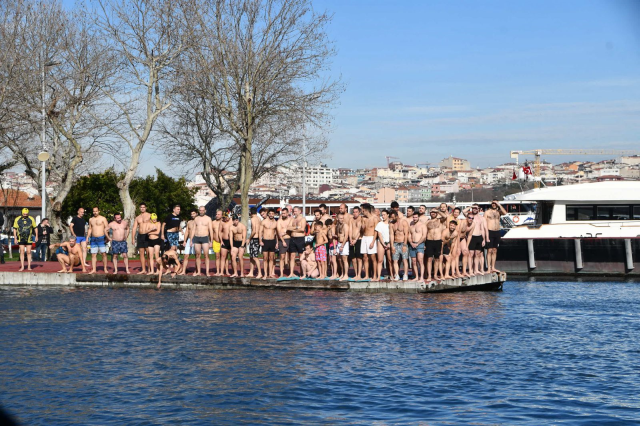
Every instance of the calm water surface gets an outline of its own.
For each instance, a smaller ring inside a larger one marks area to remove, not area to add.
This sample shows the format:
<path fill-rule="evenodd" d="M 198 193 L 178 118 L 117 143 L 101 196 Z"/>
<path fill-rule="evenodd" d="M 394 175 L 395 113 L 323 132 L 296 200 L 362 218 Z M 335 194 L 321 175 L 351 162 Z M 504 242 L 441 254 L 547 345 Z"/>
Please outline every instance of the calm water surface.
<path fill-rule="evenodd" d="M 121 289 L 0 288 L 0 404 L 26 425 L 79 424 L 83 425 L 228 424 L 333 424 L 340 423 L 363 424 L 413 423 L 444 424 L 630 424 L 640 421 L 640 284 L 614 283 L 507 282 L 504 292 L 439 295 L 371 294 L 300 291 L 154 291 Z"/>

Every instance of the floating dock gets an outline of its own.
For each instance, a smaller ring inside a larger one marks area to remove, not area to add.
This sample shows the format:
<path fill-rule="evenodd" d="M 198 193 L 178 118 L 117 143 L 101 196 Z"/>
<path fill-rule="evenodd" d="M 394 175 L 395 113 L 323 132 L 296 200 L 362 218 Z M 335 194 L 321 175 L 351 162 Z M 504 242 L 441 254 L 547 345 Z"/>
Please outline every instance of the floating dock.
<path fill-rule="evenodd" d="M 247 289 L 318 290 L 381 293 L 423 293 L 473 291 L 499 291 L 506 280 L 506 273 L 488 273 L 471 277 L 419 283 L 415 281 L 349 281 L 306 279 L 297 278 L 288 280 L 262 279 L 247 277 L 239 278 L 183 275 L 174 277 L 163 276 L 162 289 Z M 157 288 L 157 275 L 97 274 L 93 275 L 85 274 L 46 272 L 30 272 L 0 272 L 0 286 L 53 286 L 80 287 L 145 288 Z"/>

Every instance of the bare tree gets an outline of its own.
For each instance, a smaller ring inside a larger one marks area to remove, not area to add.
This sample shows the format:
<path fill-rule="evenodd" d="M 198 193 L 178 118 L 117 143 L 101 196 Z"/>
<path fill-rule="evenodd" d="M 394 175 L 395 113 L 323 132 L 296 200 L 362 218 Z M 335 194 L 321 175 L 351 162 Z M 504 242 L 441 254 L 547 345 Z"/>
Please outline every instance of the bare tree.
<path fill-rule="evenodd" d="M 187 58 L 181 65 L 190 64 L 190 72 L 196 73 L 195 85 L 183 86 L 183 98 L 197 92 L 208 102 L 210 124 L 221 137 L 236 145 L 237 165 L 237 180 L 242 201 L 242 221 L 247 223 L 249 187 L 256 177 L 256 170 L 265 170 L 287 162 L 298 160 L 303 152 L 300 142 L 307 130 L 319 135 L 329 121 L 328 110 L 342 90 L 341 83 L 326 76 L 331 58 L 335 53 L 332 43 L 328 41 L 324 28 L 330 20 L 330 15 L 314 13 L 309 0 L 190 0 L 186 18 L 193 29 L 198 45 L 188 51 Z M 322 150 L 327 145 L 321 142 L 308 148 Z"/>
<path fill-rule="evenodd" d="M 187 26 L 180 23 L 181 14 L 179 2 L 156 0 L 100 0 L 101 12 L 98 20 L 105 38 L 118 56 L 120 67 L 118 78 L 109 86 L 104 88 L 105 94 L 109 97 L 112 107 L 121 118 L 118 122 L 105 123 L 124 150 L 115 148 L 116 156 L 125 166 L 123 178 L 118 183 L 125 218 L 131 221 L 135 216 L 135 206 L 131 198 L 129 187 L 136 174 L 140 161 L 142 152 L 152 134 L 156 122 L 170 104 L 164 93 L 164 87 L 172 70 L 172 66 L 186 46 L 187 39 L 184 32 Z"/>

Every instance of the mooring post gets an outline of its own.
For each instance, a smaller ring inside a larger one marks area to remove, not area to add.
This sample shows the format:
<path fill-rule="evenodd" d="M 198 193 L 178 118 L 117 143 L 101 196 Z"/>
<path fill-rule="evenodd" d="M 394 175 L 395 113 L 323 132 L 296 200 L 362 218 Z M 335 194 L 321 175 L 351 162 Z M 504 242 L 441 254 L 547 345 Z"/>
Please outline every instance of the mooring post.
<path fill-rule="evenodd" d="M 529 239 L 527 240 L 528 248 L 528 258 L 529 268 L 531 269 L 535 269 L 536 267 L 534 249 L 533 239 Z"/>
<path fill-rule="evenodd" d="M 575 264 L 576 270 L 579 270 L 583 269 L 583 262 L 581 246 L 581 241 L 579 238 L 574 240 L 575 242 Z"/>
<path fill-rule="evenodd" d="M 626 264 L 626 269 L 628 270 L 632 270 L 634 269 L 633 258 L 632 248 L 630 239 L 625 239 Z"/>

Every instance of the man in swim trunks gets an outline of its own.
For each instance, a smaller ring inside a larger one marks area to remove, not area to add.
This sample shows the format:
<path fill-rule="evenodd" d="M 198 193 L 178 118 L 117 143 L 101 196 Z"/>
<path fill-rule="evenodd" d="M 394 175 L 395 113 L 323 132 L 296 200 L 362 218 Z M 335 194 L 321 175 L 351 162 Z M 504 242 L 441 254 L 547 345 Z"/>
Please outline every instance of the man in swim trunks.
<path fill-rule="evenodd" d="M 431 209 L 430 214 L 429 212 L 430 218 L 426 223 L 427 231 L 427 236 L 425 246 L 425 258 L 427 275 L 426 280 L 428 281 L 441 279 L 442 274 L 440 258 L 442 254 L 442 232 L 447 215 L 446 213 L 436 209 Z M 440 269 L 440 275 L 437 274 Z"/>
<path fill-rule="evenodd" d="M 168 215 L 165 219 L 162 225 L 161 238 L 163 241 L 166 240 L 170 242 L 172 250 L 177 250 L 179 243 L 179 237 L 181 220 L 180 217 L 181 205 L 175 205 L 172 214 Z"/>
<path fill-rule="evenodd" d="M 275 274 L 275 259 L 276 241 L 277 223 L 275 219 L 275 210 L 270 208 L 267 214 L 267 218 L 261 222 L 259 233 L 259 243 L 262 249 L 264 264 L 264 278 L 278 278 Z M 257 278 L 261 278 L 260 268 L 258 266 L 258 274 Z"/>
<path fill-rule="evenodd" d="M 412 221 L 409 226 L 410 234 L 408 239 L 409 245 L 409 254 L 412 260 L 412 262 L 414 277 L 411 281 L 424 282 L 424 258 L 425 242 L 427 234 L 427 230 L 425 224 L 419 220 L 420 216 L 417 212 L 413 212 Z"/>
<path fill-rule="evenodd" d="M 104 273 L 108 273 L 107 258 L 107 249 L 106 244 L 108 241 L 108 237 L 106 234 L 106 230 L 109 224 L 105 217 L 101 215 L 98 207 L 93 207 L 93 216 L 89 221 L 89 228 L 87 236 L 91 247 L 92 263 L 92 269 L 89 274 L 96 274 L 97 258 L 98 251 L 101 253 L 102 260 L 104 269 Z"/>
<path fill-rule="evenodd" d="M 76 243 L 76 236 L 71 235 L 68 240 L 51 246 L 51 249 L 55 249 L 55 253 L 57 260 L 60 264 L 62 269 L 56 272 L 63 273 L 72 272 L 74 266 L 82 265 L 82 272 L 87 272 L 84 266 L 80 261 L 82 254 L 82 252 L 80 244 Z"/>
<path fill-rule="evenodd" d="M 221 268 L 221 240 L 220 233 L 222 221 L 223 213 L 221 210 L 217 210 L 216 213 L 215 218 L 212 222 L 213 231 L 214 231 L 212 244 L 212 248 L 215 256 L 215 260 L 216 274 L 217 276 Z"/>
<path fill-rule="evenodd" d="M 446 265 L 444 267 L 444 279 L 453 278 L 458 278 L 458 273 L 454 266 L 457 268 L 457 263 L 453 262 L 453 256 L 456 250 L 456 246 L 459 242 L 459 238 L 457 232 L 457 222 L 454 220 L 448 223 L 448 228 L 442 232 L 442 255 L 446 261 Z"/>
<path fill-rule="evenodd" d="M 345 213 L 338 213 L 336 219 L 336 223 L 334 228 L 336 237 L 336 244 L 334 248 L 336 256 L 339 256 L 337 263 L 341 266 L 342 274 L 337 278 L 341 281 L 347 281 L 349 278 L 349 255 L 351 247 L 350 248 L 351 225 L 346 220 Z"/>
<path fill-rule="evenodd" d="M 478 275 L 484 275 L 484 249 L 489 239 L 488 232 L 484 218 L 479 214 L 479 206 L 475 203 L 471 208 L 471 215 L 473 218 L 473 222 L 469 230 L 468 247 L 473 264 L 473 270 L 472 274 Z"/>
<path fill-rule="evenodd" d="M 132 235 L 135 236 L 137 231 L 136 244 L 139 252 L 139 256 L 141 263 L 141 271 L 137 274 L 147 274 L 146 262 L 147 246 L 147 235 L 141 231 L 140 226 L 141 224 L 146 223 L 150 221 L 150 213 L 147 212 L 147 207 L 145 203 L 141 203 L 139 206 L 140 214 L 136 217 L 134 221 L 134 225 L 132 231 Z"/>
<path fill-rule="evenodd" d="M 128 221 L 122 219 L 122 215 L 119 213 L 114 214 L 114 220 L 108 224 L 107 231 L 112 231 L 111 242 L 112 260 L 114 268 L 114 273 L 118 274 L 118 255 L 122 255 L 126 273 L 129 274 L 127 238 L 128 239 L 130 230 Z"/>
<path fill-rule="evenodd" d="M 390 230 L 394 237 L 394 244 L 392 248 L 392 257 L 394 264 L 395 275 L 394 280 L 396 281 L 400 280 L 399 271 L 399 260 L 402 259 L 403 263 L 403 268 L 404 274 L 402 278 L 404 280 L 408 280 L 408 267 L 409 251 L 408 247 L 409 225 L 403 218 L 400 218 L 398 212 L 392 209 L 390 217 L 391 219 Z"/>
<path fill-rule="evenodd" d="M 185 254 L 183 263 L 180 271 L 177 275 L 184 275 L 186 274 L 189 261 L 189 257 L 195 250 L 193 247 L 193 240 L 195 225 L 194 219 L 199 216 L 197 210 L 192 210 L 190 213 L 191 220 L 188 221 L 186 227 L 184 236 L 185 242 Z"/>
<path fill-rule="evenodd" d="M 19 271 L 24 271 L 24 257 L 27 256 L 27 270 L 32 270 L 31 265 L 32 258 L 31 257 L 31 247 L 32 243 L 31 239 L 35 228 L 35 238 L 38 239 L 37 229 L 34 218 L 29 215 L 29 210 L 23 207 L 22 211 L 22 215 L 18 217 L 14 220 L 13 230 L 14 240 L 19 244 L 19 252 L 21 267 Z"/>
<path fill-rule="evenodd" d="M 287 230 L 292 220 L 289 216 L 289 209 L 285 207 L 285 208 L 281 210 L 279 220 L 277 221 L 276 234 L 278 242 L 278 249 L 280 260 L 280 278 L 283 278 L 285 273 L 285 269 L 288 263 L 289 257 L 288 253 L 290 244 L 290 240 L 291 232 Z"/>
<path fill-rule="evenodd" d="M 361 275 L 363 266 L 363 255 L 361 251 L 363 218 L 361 214 L 361 208 L 357 206 L 353 208 L 353 214 L 350 221 L 350 233 L 349 240 L 350 246 L 349 255 L 349 259 L 351 259 L 355 274 L 355 279 L 361 279 Z"/>
<path fill-rule="evenodd" d="M 230 272 L 228 256 L 229 256 L 232 248 L 231 241 L 231 228 L 232 224 L 228 213 L 223 213 L 220 225 L 219 236 L 221 243 L 220 259 L 221 258 L 220 268 L 217 272 L 216 276 L 230 275 Z"/>
<path fill-rule="evenodd" d="M 76 237 L 76 242 L 81 245 L 82 255 L 81 261 L 85 267 L 90 266 L 86 263 L 87 251 L 86 226 L 87 223 L 83 217 L 85 213 L 85 208 L 79 208 L 77 212 L 77 216 L 71 219 L 70 230 L 73 236 Z"/>
<path fill-rule="evenodd" d="M 257 278 L 261 278 L 261 269 L 259 256 L 261 251 L 261 246 L 259 237 L 261 225 L 265 221 L 256 212 L 256 208 L 251 208 L 250 212 L 251 234 L 249 240 L 250 268 L 248 276 L 253 277 L 254 265 L 258 272 Z M 263 256 L 264 261 L 266 261 L 266 256 Z M 263 208 L 261 212 L 267 210 Z M 274 225 L 275 227 L 275 220 Z"/>
<path fill-rule="evenodd" d="M 205 258 L 205 272 L 206 276 L 210 276 L 209 265 L 209 255 L 210 243 L 213 237 L 213 227 L 211 218 L 205 214 L 206 210 L 204 206 L 199 206 L 198 215 L 194 220 L 194 231 L 192 239 L 192 243 L 195 249 L 195 256 L 196 270 L 193 274 L 193 276 L 199 276 L 201 273 L 201 254 L 204 254 Z"/>
<path fill-rule="evenodd" d="M 230 277 L 244 277 L 244 250 L 246 242 L 247 230 L 244 224 L 240 223 L 238 215 L 233 215 L 232 221 L 232 225 L 230 229 L 233 241 L 231 252 L 231 256 L 233 271 L 234 272 Z"/>
<path fill-rule="evenodd" d="M 458 255 L 462 254 L 462 260 L 461 258 L 462 265 L 460 277 L 470 277 L 473 273 L 472 259 L 469 255 L 468 245 L 469 239 L 469 232 L 474 220 L 474 216 L 471 212 L 466 214 L 468 215 L 460 220 L 457 230 L 459 238 L 459 242 L 457 251 Z"/>
<path fill-rule="evenodd" d="M 296 254 L 300 255 L 304 251 L 306 222 L 300 207 L 296 206 L 293 210 L 293 217 L 289 225 L 288 229 L 291 233 L 288 250 L 290 256 L 289 260 L 290 270 L 289 278 L 294 278 L 295 274 L 294 272 L 296 261 Z"/>
<path fill-rule="evenodd" d="M 363 234 L 361 244 L 361 251 L 364 260 L 363 264 L 364 270 L 364 280 L 370 279 L 369 276 L 370 266 L 374 267 L 377 263 L 377 246 L 375 238 L 375 227 L 378 221 L 373 212 L 374 210 L 370 204 L 363 204 L 362 209 L 363 217 L 362 222 Z"/>
<path fill-rule="evenodd" d="M 490 208 L 485 212 L 484 216 L 488 230 L 489 240 L 487 247 L 488 251 L 487 256 L 488 271 L 491 272 L 501 272 L 495 268 L 498 247 L 501 241 L 500 220 L 501 216 L 507 214 L 506 210 L 501 206 L 497 199 L 493 199 Z"/>

